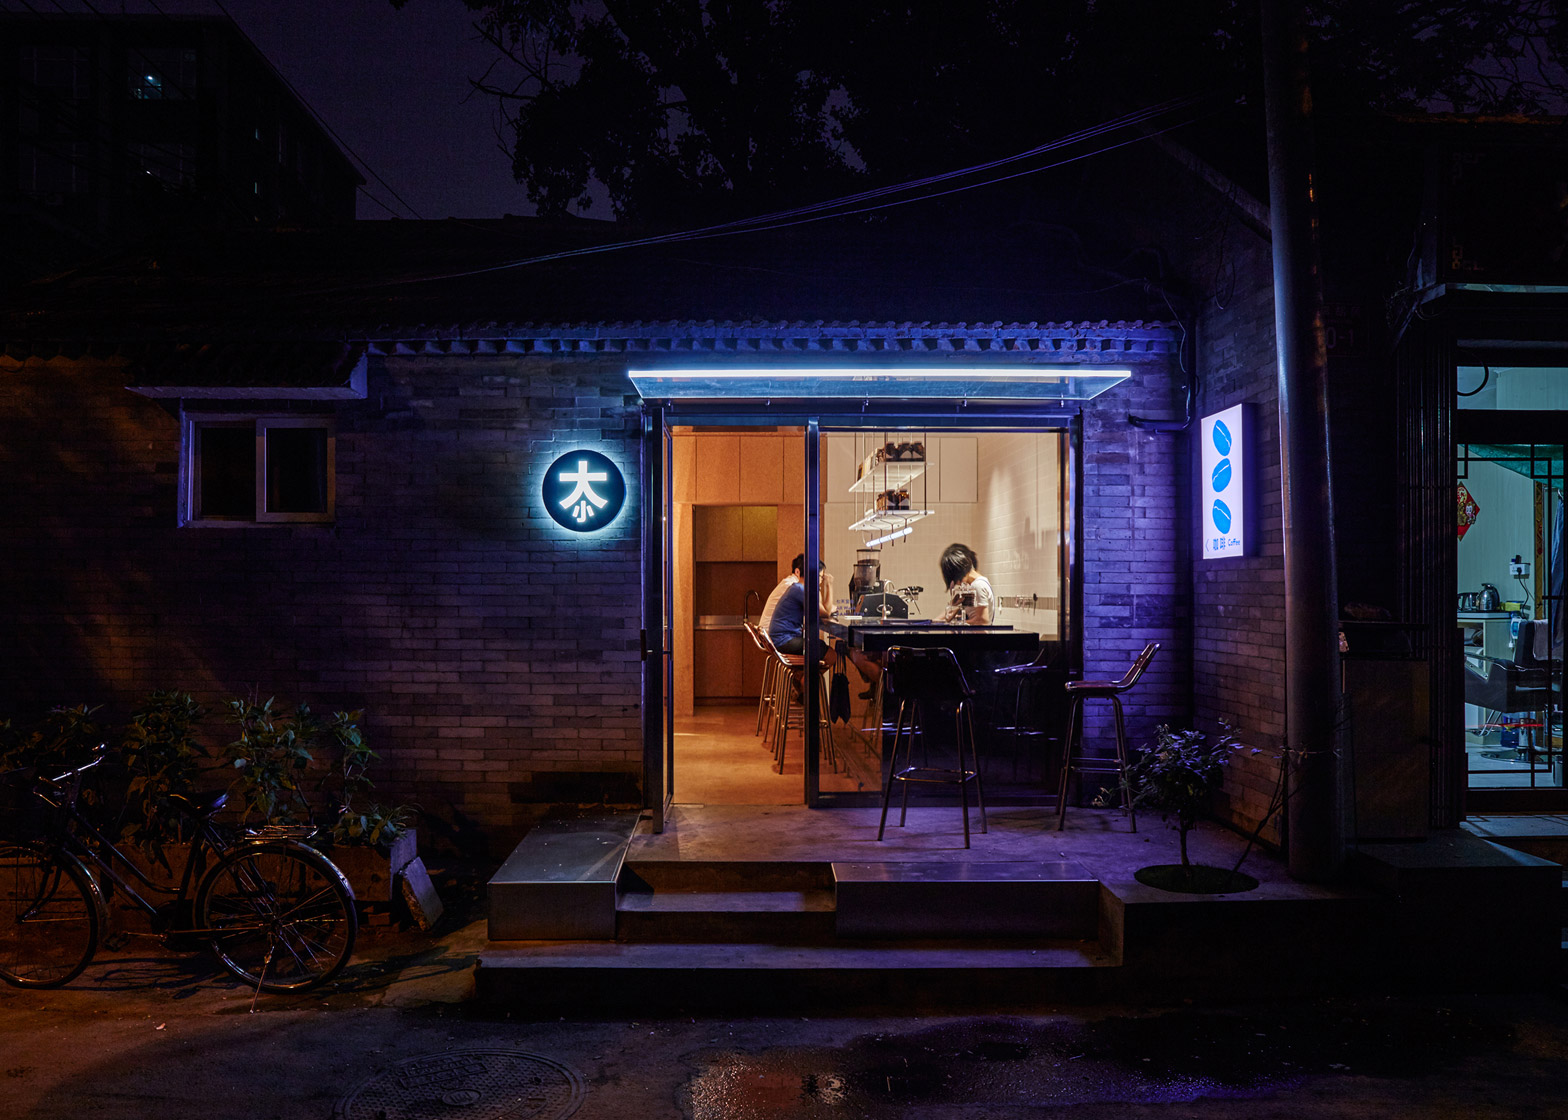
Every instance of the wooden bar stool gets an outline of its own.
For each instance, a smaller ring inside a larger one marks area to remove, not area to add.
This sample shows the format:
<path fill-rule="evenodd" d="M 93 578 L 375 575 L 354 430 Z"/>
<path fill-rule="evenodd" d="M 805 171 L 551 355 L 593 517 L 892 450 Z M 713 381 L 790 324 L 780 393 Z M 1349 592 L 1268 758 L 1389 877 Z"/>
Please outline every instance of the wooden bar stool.
<path fill-rule="evenodd" d="M 756 624 L 746 621 L 742 625 L 763 656 L 763 675 L 759 692 L 756 727 L 753 735 L 762 735 L 765 723 L 770 727 L 774 700 L 774 676 L 777 670 L 777 664 L 772 645 Z"/>
<path fill-rule="evenodd" d="M 890 694 L 898 700 L 898 716 L 883 794 L 878 840 L 883 840 L 893 783 L 903 783 L 900 828 L 906 823 L 910 782 L 955 784 L 959 787 L 965 849 L 970 847 L 968 785 L 974 783 L 982 833 L 988 832 L 972 714 L 973 692 L 950 648 L 916 648 L 895 646 L 888 649 L 883 673 Z M 912 764 L 912 751 L 915 735 L 926 736 L 930 711 L 952 708 L 957 756 L 956 768 Z M 904 766 L 899 765 L 899 744 L 904 743 Z M 970 760 L 964 761 L 966 742 Z M 909 732 L 904 735 L 907 716 Z"/>
<path fill-rule="evenodd" d="M 1094 680 L 1068 681 L 1065 686 L 1069 699 L 1062 767 L 1058 795 L 1059 806 L 1058 831 L 1064 829 L 1068 793 L 1071 773 L 1118 774 L 1122 798 L 1132 830 L 1136 833 L 1136 822 L 1127 772 L 1128 758 L 1124 718 L 1120 695 L 1134 686 L 1160 648 L 1160 643 L 1152 642 L 1145 647 L 1126 674 L 1118 681 Z M 1075 748 L 1081 746 L 1078 734 L 1078 718 L 1086 699 L 1109 699 L 1113 705 L 1116 737 L 1115 761 L 1091 757 L 1075 757 Z"/>
<path fill-rule="evenodd" d="M 782 775 L 790 730 L 800 729 L 804 743 L 806 726 L 804 696 L 806 666 L 804 655 L 779 652 L 775 647 L 771 655 L 775 664 L 774 723 L 774 769 Z M 826 664 L 817 682 L 819 715 L 818 722 L 823 760 L 835 771 L 839 767 L 828 708 L 829 692 L 827 681 L 828 670 Z M 802 699 L 797 703 L 795 696 L 798 687 Z"/>

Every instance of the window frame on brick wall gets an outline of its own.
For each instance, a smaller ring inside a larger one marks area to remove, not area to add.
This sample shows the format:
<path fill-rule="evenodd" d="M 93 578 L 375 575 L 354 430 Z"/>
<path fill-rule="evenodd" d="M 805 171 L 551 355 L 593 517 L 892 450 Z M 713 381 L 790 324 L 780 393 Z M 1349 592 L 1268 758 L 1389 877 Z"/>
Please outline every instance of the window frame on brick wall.
<path fill-rule="evenodd" d="M 283 415 L 251 412 L 186 413 L 182 416 L 179 524 L 190 527 L 237 527 L 288 524 L 329 524 L 335 522 L 336 480 L 336 430 L 332 416 Z M 248 514 L 203 514 L 202 432 L 215 429 L 248 430 L 254 432 L 254 505 Z M 325 431 L 325 444 L 321 462 L 320 486 L 325 509 L 306 511 L 269 508 L 270 453 L 276 458 L 277 452 L 268 437 L 272 431 L 315 429 Z"/>

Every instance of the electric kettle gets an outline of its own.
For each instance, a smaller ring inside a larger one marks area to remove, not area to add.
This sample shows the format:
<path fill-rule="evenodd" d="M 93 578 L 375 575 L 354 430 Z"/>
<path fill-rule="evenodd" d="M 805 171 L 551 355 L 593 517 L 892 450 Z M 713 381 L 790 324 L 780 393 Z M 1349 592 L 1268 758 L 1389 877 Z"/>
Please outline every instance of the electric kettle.
<path fill-rule="evenodd" d="M 1493 584 L 1483 583 L 1477 597 L 1477 609 L 1481 611 L 1497 611 L 1501 609 L 1501 599 L 1499 591 Z"/>

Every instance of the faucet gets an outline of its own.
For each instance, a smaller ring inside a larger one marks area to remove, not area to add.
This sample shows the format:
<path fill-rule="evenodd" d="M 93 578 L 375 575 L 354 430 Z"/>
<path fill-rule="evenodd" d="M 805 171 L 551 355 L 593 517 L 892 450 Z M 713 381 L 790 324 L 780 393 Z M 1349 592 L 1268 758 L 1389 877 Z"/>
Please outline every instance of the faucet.
<path fill-rule="evenodd" d="M 761 603 L 761 596 L 756 590 L 747 590 L 745 600 L 743 607 L 743 620 L 749 622 L 749 608 L 751 600 L 755 597 Z"/>

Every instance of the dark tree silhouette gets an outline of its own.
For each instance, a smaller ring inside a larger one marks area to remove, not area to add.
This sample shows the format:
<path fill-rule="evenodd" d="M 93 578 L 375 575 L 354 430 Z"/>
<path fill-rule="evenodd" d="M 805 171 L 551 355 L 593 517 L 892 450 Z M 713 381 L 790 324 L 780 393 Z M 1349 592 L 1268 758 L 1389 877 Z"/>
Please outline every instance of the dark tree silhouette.
<path fill-rule="evenodd" d="M 1222 114 L 1227 130 L 1249 134 L 1260 102 L 1257 0 L 1195 0 L 1155 5 L 1142 0 L 987 0 L 975 3 L 864 0 L 463 0 L 498 56 L 473 87 L 500 105 L 498 137 L 541 214 L 558 214 L 587 204 L 598 184 L 619 217 L 666 221 L 707 220 L 819 200 L 856 187 L 892 182 L 1002 156 L 1137 107 L 1201 95 L 1200 116 Z M 1535 113 L 1563 108 L 1568 29 L 1554 0 L 1307 0 L 1317 103 L 1326 113 L 1376 110 Z"/>

